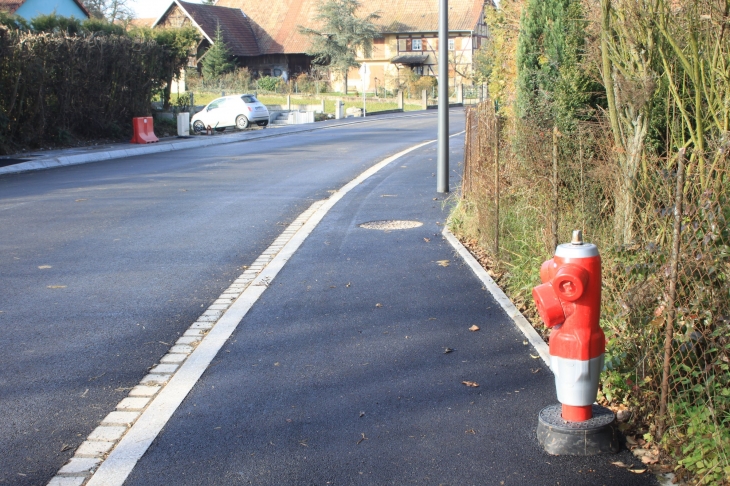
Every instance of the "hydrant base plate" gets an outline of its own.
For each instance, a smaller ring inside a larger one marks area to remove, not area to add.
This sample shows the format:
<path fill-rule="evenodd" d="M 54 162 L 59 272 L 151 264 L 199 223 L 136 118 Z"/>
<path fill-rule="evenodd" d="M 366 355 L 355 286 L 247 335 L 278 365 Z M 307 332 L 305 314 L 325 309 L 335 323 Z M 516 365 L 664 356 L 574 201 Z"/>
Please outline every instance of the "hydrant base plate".
<path fill-rule="evenodd" d="M 554 404 L 547 407 L 540 411 L 537 432 L 538 441 L 545 451 L 553 455 L 566 455 L 587 456 L 605 453 L 615 453 L 619 451 L 619 444 L 614 413 L 607 408 L 596 405 L 592 405 L 593 417 L 587 421 L 579 422 L 567 422 L 561 416 L 562 408 L 561 404 Z"/>

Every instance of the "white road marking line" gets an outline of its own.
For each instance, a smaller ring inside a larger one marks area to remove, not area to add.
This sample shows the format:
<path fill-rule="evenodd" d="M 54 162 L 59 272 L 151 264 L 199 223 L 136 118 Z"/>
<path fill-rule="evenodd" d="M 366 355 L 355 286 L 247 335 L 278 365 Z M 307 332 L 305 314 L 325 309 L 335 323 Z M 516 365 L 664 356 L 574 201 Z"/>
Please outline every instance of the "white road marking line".
<path fill-rule="evenodd" d="M 92 486 L 121 486 L 150 445 L 199 379 L 246 314 L 265 291 L 279 272 L 333 206 L 351 190 L 397 159 L 436 140 L 432 140 L 418 144 L 389 157 L 369 168 L 325 200 L 315 202 L 289 225 L 283 234 L 291 235 L 286 240 L 280 237 L 264 252 L 271 260 L 258 272 L 248 269 L 236 280 L 246 283 L 229 287 L 216 301 L 222 303 L 233 302 L 221 315 L 211 320 L 211 313 L 207 310 L 183 335 L 203 339 L 189 344 L 175 344 L 156 366 L 128 396 L 151 398 L 143 412 L 129 407 L 140 403 L 126 398 L 102 422 L 92 435 L 109 436 L 105 430 L 114 427 L 131 426 L 105 458 L 106 450 L 95 457 L 89 457 L 89 452 L 95 449 L 90 445 L 81 448 L 51 481 L 48 485 L 73 484 Z M 170 364 L 181 365 L 173 375 L 156 369 Z"/>

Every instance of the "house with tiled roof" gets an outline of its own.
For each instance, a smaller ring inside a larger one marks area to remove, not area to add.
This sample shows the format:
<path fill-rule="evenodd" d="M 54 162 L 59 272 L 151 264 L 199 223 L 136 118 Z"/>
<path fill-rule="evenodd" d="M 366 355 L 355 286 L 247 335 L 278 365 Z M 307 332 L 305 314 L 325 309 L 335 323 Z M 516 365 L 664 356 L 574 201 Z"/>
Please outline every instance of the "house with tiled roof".
<path fill-rule="evenodd" d="M 222 39 L 238 66 L 247 67 L 255 75 L 271 75 L 278 76 L 287 75 L 291 72 L 303 72 L 309 69 L 309 57 L 302 52 L 273 52 L 269 49 L 267 33 L 256 30 L 249 17 L 239 8 L 232 8 L 216 5 L 207 5 L 174 0 L 168 9 L 153 23 L 152 27 L 179 27 L 190 25 L 198 29 L 201 34 L 202 39 L 197 49 L 197 56 L 190 64 L 196 65 L 201 61 L 210 46 L 214 43 L 218 26 L 220 26 Z"/>
<path fill-rule="evenodd" d="M 199 57 L 213 42 L 217 25 L 221 26 L 224 41 L 239 65 L 248 67 L 254 75 L 269 75 L 290 77 L 309 70 L 311 58 L 305 54 L 310 45 L 309 37 L 301 33 L 299 27 L 303 26 L 318 30 L 315 20 L 321 0 L 219 0 L 213 5 L 204 5 L 175 0 L 154 26 L 172 26 L 193 25 L 199 28 L 204 38 L 199 49 Z M 361 55 L 358 62 L 366 62 L 370 69 L 371 87 L 378 86 L 395 87 L 404 70 L 408 69 L 420 75 L 438 76 L 438 2 L 414 0 L 361 0 L 359 15 L 378 14 L 379 18 L 374 21 L 381 35 L 374 40 L 372 56 L 365 58 Z M 450 81 L 458 83 L 469 77 L 474 54 L 485 41 L 489 33 L 483 18 L 485 3 L 492 4 L 492 0 L 449 0 L 449 53 Z M 353 69 L 348 75 L 348 88 L 360 90 L 362 85 L 358 71 Z"/>
<path fill-rule="evenodd" d="M 424 2 L 420 0 L 361 0 L 360 16 L 376 13 L 381 17 L 374 21 L 382 36 L 375 39 L 372 56 L 366 59 L 361 56 L 357 61 L 369 63 L 371 79 L 380 85 L 393 86 L 405 67 L 419 74 L 437 76 L 438 52 L 438 1 Z M 241 9 L 248 18 L 256 36 L 262 53 L 291 55 L 305 53 L 310 44 L 308 37 L 300 33 L 298 26 L 303 26 L 317 29 L 314 19 L 321 0 L 217 0 L 217 6 Z M 485 3 L 493 4 L 491 0 L 449 0 L 449 27 L 450 77 L 458 82 L 469 75 L 475 51 L 485 42 L 488 32 L 484 19 Z M 357 89 L 361 82 L 357 70 L 352 70 L 348 75 L 349 87 Z"/>
<path fill-rule="evenodd" d="M 46 15 L 54 13 L 60 16 L 67 17 L 74 17 L 78 19 L 85 19 L 91 16 L 80 0 L 0 0 L 0 11 L 4 11 L 21 17 L 27 20 L 31 20 L 39 15 Z"/>

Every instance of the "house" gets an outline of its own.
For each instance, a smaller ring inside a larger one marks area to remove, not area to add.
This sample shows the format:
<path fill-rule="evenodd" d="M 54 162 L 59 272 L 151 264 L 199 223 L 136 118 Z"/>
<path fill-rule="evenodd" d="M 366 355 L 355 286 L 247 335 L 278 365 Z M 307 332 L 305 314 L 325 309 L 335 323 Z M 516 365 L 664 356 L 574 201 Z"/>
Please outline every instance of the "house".
<path fill-rule="evenodd" d="M 310 63 L 309 57 L 302 52 L 284 52 L 280 50 L 272 49 L 266 33 L 256 29 L 248 16 L 239 8 L 233 8 L 217 5 L 207 5 L 174 0 L 168 9 L 153 23 L 152 27 L 179 27 L 191 24 L 200 31 L 202 39 L 197 48 L 196 58 L 190 64 L 197 65 L 201 61 L 210 46 L 214 43 L 218 26 L 220 26 L 222 38 L 238 66 L 247 67 L 254 76 L 259 75 L 288 76 L 293 73 L 305 72 L 309 69 Z"/>
<path fill-rule="evenodd" d="M 80 0 L 0 0 L 0 10 L 19 16 L 29 21 L 39 15 L 47 15 L 55 13 L 57 15 L 65 17 L 74 17 L 78 19 L 86 19 L 91 16 Z"/>
<path fill-rule="evenodd" d="M 220 26 L 223 39 L 238 65 L 247 67 L 255 75 L 269 75 L 289 78 L 310 70 L 311 58 L 305 54 L 310 44 L 310 38 L 299 31 L 299 25 L 317 29 L 315 20 L 321 0 L 217 0 L 216 5 L 206 5 L 175 0 L 152 26 L 157 27 L 192 25 L 199 29 L 203 38 L 199 46 L 194 64 L 200 61 L 209 47 L 214 43 L 216 28 Z M 374 40 L 373 54 L 367 58 L 361 54 L 357 61 L 367 63 L 370 69 L 370 87 L 396 88 L 406 70 L 421 75 L 438 76 L 438 1 L 424 2 L 416 0 L 361 0 L 360 15 L 376 13 L 381 17 L 374 22 L 381 35 Z M 488 35 L 484 17 L 485 1 L 492 5 L 492 0 L 449 0 L 449 82 L 461 83 L 469 78 L 475 51 L 483 44 Z M 353 69 L 348 75 L 348 89 L 362 90 L 362 81 L 357 70 Z"/>
<path fill-rule="evenodd" d="M 371 58 L 358 57 L 358 62 L 368 62 L 371 73 L 371 89 L 377 83 L 382 86 L 394 87 L 403 70 L 407 68 L 421 75 L 438 75 L 438 1 L 425 2 L 418 0 L 361 0 L 360 15 L 376 13 L 381 17 L 374 21 L 382 36 L 374 40 L 374 48 Z M 320 0 L 217 0 L 216 6 L 237 8 L 245 12 L 259 44 L 261 52 L 271 56 L 277 55 L 295 59 L 305 53 L 310 44 L 308 37 L 299 32 L 300 25 L 317 29 L 314 20 Z M 488 30 L 484 20 L 484 8 L 486 3 L 493 5 L 492 0 L 449 0 L 449 63 L 451 79 L 460 82 L 469 77 L 474 54 L 488 36 Z M 354 68 L 348 75 L 348 87 L 358 89 L 362 83 L 358 71 Z M 295 73 L 299 65 L 289 65 L 289 70 Z"/>

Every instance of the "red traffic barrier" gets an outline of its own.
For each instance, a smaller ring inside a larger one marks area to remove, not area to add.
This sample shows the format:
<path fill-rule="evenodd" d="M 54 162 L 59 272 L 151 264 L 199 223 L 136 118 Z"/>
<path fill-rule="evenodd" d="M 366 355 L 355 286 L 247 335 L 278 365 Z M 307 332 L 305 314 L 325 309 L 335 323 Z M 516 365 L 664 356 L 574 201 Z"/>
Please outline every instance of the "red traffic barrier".
<path fill-rule="evenodd" d="M 130 143 L 135 143 L 142 144 L 158 142 L 159 140 L 154 133 L 153 126 L 153 117 L 135 117 L 133 120 L 133 137 Z"/>
<path fill-rule="evenodd" d="M 558 400 L 562 405 L 562 419 L 577 423 L 593 418 L 592 405 L 596 400 L 600 375 L 604 364 L 605 336 L 600 326 L 601 284 L 601 259 L 596 245 L 582 242 L 582 232 L 575 230 L 572 243 L 558 245 L 554 258 L 543 263 L 540 272 L 542 284 L 533 289 L 533 296 L 539 313 L 546 326 L 553 329 L 549 339 L 551 368 L 554 373 Z"/>

